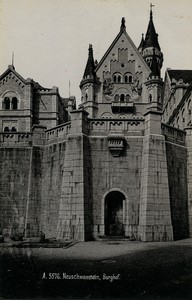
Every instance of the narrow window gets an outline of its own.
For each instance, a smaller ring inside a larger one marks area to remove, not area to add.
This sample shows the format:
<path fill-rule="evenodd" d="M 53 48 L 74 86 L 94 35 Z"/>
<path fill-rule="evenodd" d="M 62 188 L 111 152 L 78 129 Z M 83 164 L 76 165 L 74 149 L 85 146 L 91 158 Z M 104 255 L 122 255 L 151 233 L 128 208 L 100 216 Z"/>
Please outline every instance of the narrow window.
<path fill-rule="evenodd" d="M 126 74 L 124 78 L 125 82 L 126 84 L 128 81 L 128 76 Z"/>
<path fill-rule="evenodd" d="M 17 129 L 14 127 L 12 127 L 11 131 L 13 132 L 17 132 Z"/>
<path fill-rule="evenodd" d="M 120 99 L 121 102 L 124 102 L 125 99 L 125 95 L 123 94 L 121 94 Z"/>
<path fill-rule="evenodd" d="M 149 98 L 149 102 L 152 102 L 152 95 L 150 93 Z"/>
<path fill-rule="evenodd" d="M 10 132 L 9 127 L 5 127 L 4 130 L 4 132 L 9 132 L 9 130 Z"/>
<path fill-rule="evenodd" d="M 10 98 L 9 97 L 5 97 L 4 102 L 4 107 L 6 110 L 10 109 Z"/>
<path fill-rule="evenodd" d="M 121 83 L 121 77 L 122 76 L 118 75 L 118 83 Z"/>
<path fill-rule="evenodd" d="M 129 83 L 132 83 L 133 81 L 132 77 L 133 76 L 129 75 Z"/>
<path fill-rule="evenodd" d="M 114 83 L 118 82 L 117 81 L 117 76 L 115 75 L 114 74 L 113 79 Z"/>
<path fill-rule="evenodd" d="M 126 102 L 129 102 L 130 98 L 130 95 L 128 93 L 126 96 Z"/>
<path fill-rule="evenodd" d="M 13 97 L 12 102 L 12 108 L 13 110 L 17 110 L 17 105 L 18 101 L 16 97 Z"/>
<path fill-rule="evenodd" d="M 116 102 L 119 102 L 119 95 L 117 93 L 114 98 L 115 103 Z"/>

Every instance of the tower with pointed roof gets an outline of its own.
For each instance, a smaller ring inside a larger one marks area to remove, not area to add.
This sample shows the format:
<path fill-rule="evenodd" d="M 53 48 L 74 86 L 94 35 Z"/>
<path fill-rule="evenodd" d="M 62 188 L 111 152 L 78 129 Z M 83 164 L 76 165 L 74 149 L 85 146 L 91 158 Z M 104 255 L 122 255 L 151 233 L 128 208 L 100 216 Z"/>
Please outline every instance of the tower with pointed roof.
<path fill-rule="evenodd" d="M 142 36 L 141 42 L 138 48 L 140 52 L 150 68 L 152 68 L 152 63 L 154 60 L 154 56 L 156 57 L 157 67 L 158 65 L 159 71 L 159 73 L 161 69 L 163 64 L 163 54 L 161 51 L 161 49 L 158 40 L 158 35 L 156 32 L 153 20 L 153 13 L 152 9 L 153 5 L 151 3 L 150 8 L 150 18 L 147 30 L 145 37 L 145 39 L 143 35 Z"/>
<path fill-rule="evenodd" d="M 81 94 L 81 107 L 83 107 L 89 113 L 90 117 L 94 117 L 96 114 L 97 109 L 96 96 L 97 80 L 95 70 L 95 64 L 93 54 L 93 49 L 91 43 L 89 46 L 88 53 L 88 57 L 87 62 L 84 73 L 83 78 L 80 84 Z"/>

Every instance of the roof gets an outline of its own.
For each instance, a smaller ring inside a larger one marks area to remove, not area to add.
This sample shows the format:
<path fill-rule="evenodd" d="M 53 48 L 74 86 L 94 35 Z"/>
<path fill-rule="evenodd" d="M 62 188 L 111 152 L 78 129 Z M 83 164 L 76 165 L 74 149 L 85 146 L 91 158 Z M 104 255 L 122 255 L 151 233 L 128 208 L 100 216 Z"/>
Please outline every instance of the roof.
<path fill-rule="evenodd" d="M 0 77 L 0 81 L 11 72 L 17 77 L 18 77 L 25 85 L 26 81 L 20 74 L 15 71 L 15 67 L 11 65 L 9 65 L 7 69 Z"/>
<path fill-rule="evenodd" d="M 83 78 L 86 78 L 87 76 L 91 76 L 95 77 L 95 65 L 93 56 L 93 52 L 92 45 L 89 45 L 89 49 L 88 52 L 89 50 L 88 58 L 86 66 L 84 73 Z"/>
<path fill-rule="evenodd" d="M 142 49 L 143 51 L 144 43 L 144 35 L 142 33 L 142 36 L 140 44 L 138 48 L 138 49 Z"/>
<path fill-rule="evenodd" d="M 123 34 L 125 34 L 125 36 L 130 44 L 138 55 L 149 71 L 150 69 L 146 62 L 142 56 L 139 52 L 139 51 L 129 36 L 126 31 L 125 20 L 126 19 L 122 18 L 121 23 L 120 31 L 119 32 L 107 50 L 99 62 L 95 69 L 95 72 L 97 72 L 100 67 L 103 63 L 108 55 L 122 35 Z"/>
<path fill-rule="evenodd" d="M 178 80 L 182 79 L 184 83 L 188 83 L 192 82 L 192 70 L 174 70 L 168 69 L 167 71 L 169 76 L 171 80 L 174 79 L 177 81 L 180 81 Z"/>
<path fill-rule="evenodd" d="M 161 50 L 158 42 L 158 34 L 156 32 L 153 21 L 152 10 L 150 13 L 150 18 L 147 31 L 145 38 L 144 44 L 144 48 L 150 47 L 154 47 L 158 49 L 159 50 Z"/>

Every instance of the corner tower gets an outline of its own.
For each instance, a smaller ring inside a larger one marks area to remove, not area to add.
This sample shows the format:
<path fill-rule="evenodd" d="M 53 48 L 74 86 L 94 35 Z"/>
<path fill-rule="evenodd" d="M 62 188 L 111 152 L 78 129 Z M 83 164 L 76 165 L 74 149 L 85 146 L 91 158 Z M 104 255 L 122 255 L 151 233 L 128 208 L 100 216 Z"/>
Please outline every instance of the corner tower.
<path fill-rule="evenodd" d="M 88 112 L 90 117 L 95 117 L 97 109 L 96 96 L 96 89 L 97 83 L 95 69 L 95 64 L 93 54 L 93 49 L 91 44 L 89 45 L 88 54 L 88 58 L 86 66 L 84 73 L 83 78 L 80 84 L 81 94 L 81 107 L 82 107 Z"/>
<path fill-rule="evenodd" d="M 154 55 L 156 58 L 156 59 L 159 70 L 160 71 L 162 67 L 163 63 L 163 54 L 161 51 L 161 49 L 158 40 L 158 35 L 156 32 L 155 27 L 153 21 L 153 14 L 152 7 L 155 6 L 151 4 L 150 7 L 150 18 L 147 30 L 145 37 L 145 40 L 143 34 L 142 37 L 141 42 L 138 48 L 139 51 L 150 68 L 152 71 L 152 62 L 154 59 Z"/>

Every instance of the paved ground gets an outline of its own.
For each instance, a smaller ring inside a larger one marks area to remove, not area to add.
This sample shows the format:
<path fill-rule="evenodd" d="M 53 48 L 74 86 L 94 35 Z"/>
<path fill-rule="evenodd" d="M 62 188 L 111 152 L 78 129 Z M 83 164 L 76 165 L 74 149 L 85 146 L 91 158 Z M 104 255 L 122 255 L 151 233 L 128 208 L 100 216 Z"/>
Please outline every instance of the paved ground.
<path fill-rule="evenodd" d="M 95 242 L 77 243 L 69 248 L 32 248 L 0 247 L 1 254 L 0 267 L 0 295 L 1 299 L 22 299 L 26 298 L 30 299 L 34 298 L 47 299 L 84 299 L 88 298 L 93 299 L 152 299 L 192 299 L 192 238 L 180 241 L 167 243 L 151 243 L 129 242 Z"/>

